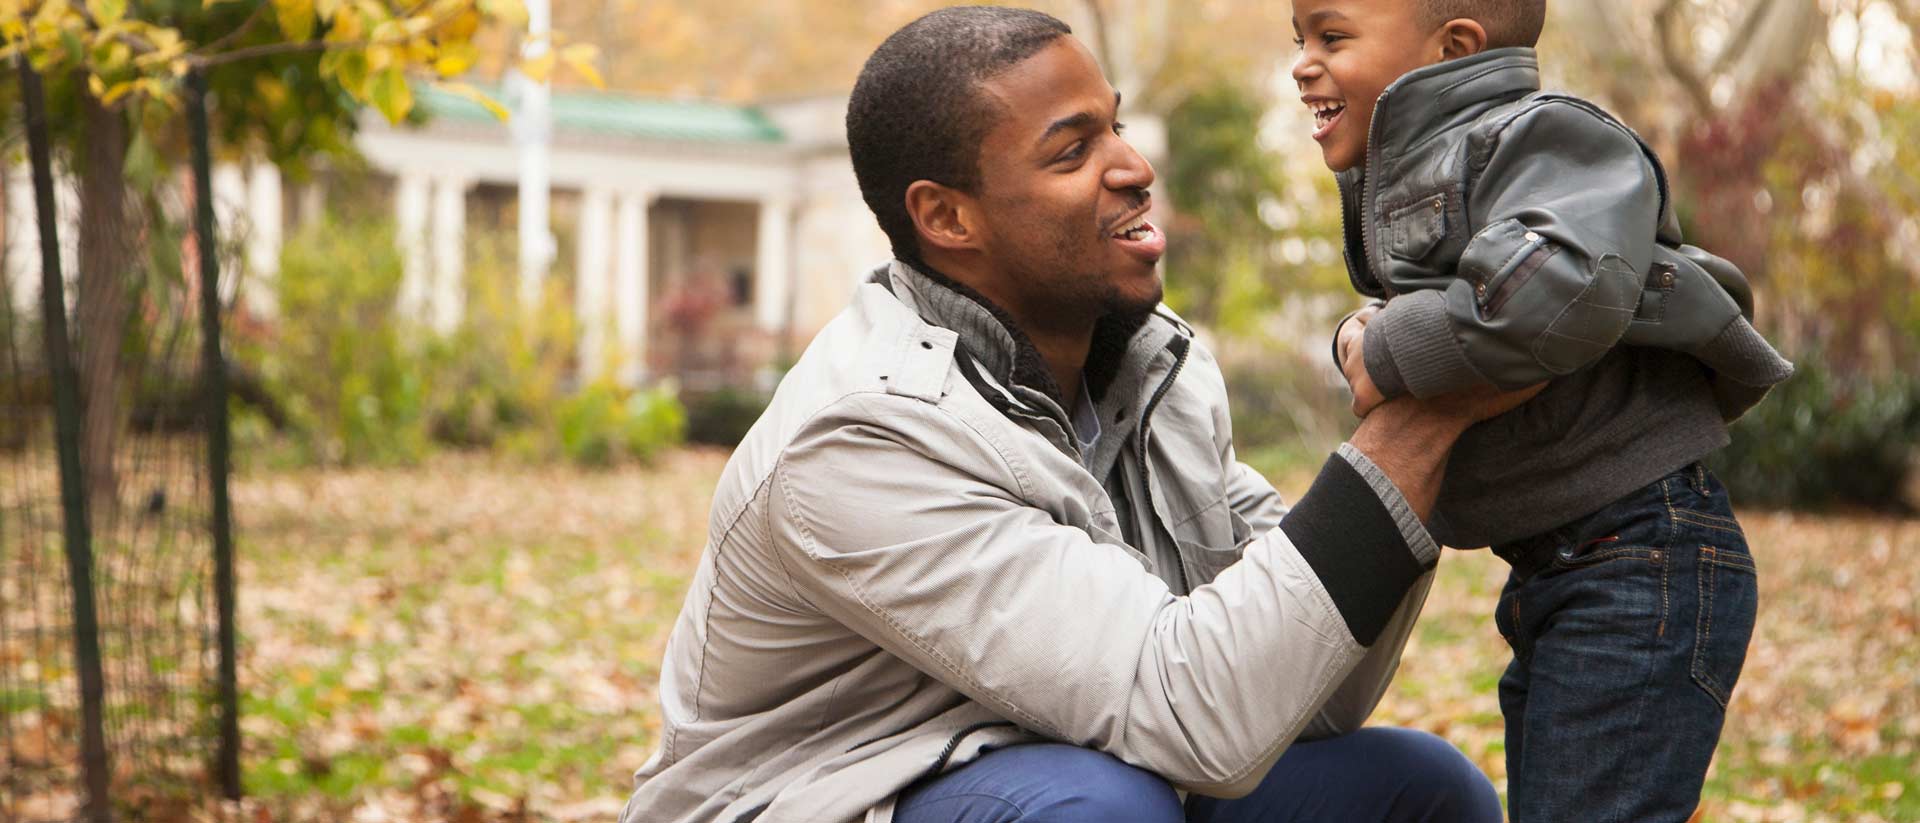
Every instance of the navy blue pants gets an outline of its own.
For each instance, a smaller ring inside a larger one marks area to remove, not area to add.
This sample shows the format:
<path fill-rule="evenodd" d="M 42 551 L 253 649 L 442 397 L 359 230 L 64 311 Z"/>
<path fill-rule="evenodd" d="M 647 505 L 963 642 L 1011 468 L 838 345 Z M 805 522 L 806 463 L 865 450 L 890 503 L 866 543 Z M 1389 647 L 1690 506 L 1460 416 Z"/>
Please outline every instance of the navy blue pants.
<path fill-rule="evenodd" d="M 918 784 L 902 794 L 895 816 L 897 823 L 1297 823 L 1320 820 L 1341 823 L 1498 823 L 1503 819 L 1499 798 L 1490 782 L 1464 755 L 1440 738 L 1418 731 L 1376 727 L 1329 739 L 1292 745 L 1252 794 L 1228 801 L 1192 795 L 1184 805 L 1167 781 L 1101 752 L 1064 744 L 1029 744 L 993 751 L 962 768 Z"/>

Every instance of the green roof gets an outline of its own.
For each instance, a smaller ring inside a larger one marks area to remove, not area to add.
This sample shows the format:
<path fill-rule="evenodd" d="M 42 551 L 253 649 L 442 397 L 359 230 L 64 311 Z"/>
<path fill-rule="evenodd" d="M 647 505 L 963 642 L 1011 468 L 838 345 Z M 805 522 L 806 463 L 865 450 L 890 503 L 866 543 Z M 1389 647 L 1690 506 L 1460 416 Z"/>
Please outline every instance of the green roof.
<path fill-rule="evenodd" d="M 700 142 L 744 143 L 782 143 L 786 136 L 756 107 L 708 101 L 661 99 L 611 93 L 583 92 L 554 92 L 550 103 L 555 132 L 583 132 L 623 137 Z M 418 87 L 415 92 L 421 108 L 430 117 L 444 117 L 452 120 L 498 122 L 497 118 L 479 103 L 430 87 Z M 503 103 L 507 102 L 498 86 L 481 90 Z"/>

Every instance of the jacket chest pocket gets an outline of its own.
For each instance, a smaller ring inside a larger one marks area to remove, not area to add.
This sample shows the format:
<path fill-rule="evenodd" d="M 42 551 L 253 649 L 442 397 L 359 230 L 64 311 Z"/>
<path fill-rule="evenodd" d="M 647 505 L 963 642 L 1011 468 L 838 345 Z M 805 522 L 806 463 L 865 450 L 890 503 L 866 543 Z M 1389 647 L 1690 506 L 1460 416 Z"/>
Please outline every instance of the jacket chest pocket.
<path fill-rule="evenodd" d="M 1449 212 L 1449 196 L 1447 192 L 1439 192 L 1418 199 L 1411 203 L 1389 210 L 1383 229 L 1383 245 L 1391 257 L 1401 261 L 1416 262 L 1425 261 L 1436 252 L 1447 236 L 1451 220 Z"/>

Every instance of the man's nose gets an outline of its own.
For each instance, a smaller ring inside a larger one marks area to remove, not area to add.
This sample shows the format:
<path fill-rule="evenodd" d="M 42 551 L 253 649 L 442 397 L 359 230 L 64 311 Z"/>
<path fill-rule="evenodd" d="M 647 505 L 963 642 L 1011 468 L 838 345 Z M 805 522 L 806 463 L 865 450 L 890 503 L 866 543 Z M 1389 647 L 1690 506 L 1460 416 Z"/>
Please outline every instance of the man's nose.
<path fill-rule="evenodd" d="M 1107 170 L 1103 177 L 1106 186 L 1113 190 L 1145 189 L 1151 186 L 1156 177 L 1151 163 L 1123 138 L 1116 140 L 1121 149 L 1117 162 Z"/>

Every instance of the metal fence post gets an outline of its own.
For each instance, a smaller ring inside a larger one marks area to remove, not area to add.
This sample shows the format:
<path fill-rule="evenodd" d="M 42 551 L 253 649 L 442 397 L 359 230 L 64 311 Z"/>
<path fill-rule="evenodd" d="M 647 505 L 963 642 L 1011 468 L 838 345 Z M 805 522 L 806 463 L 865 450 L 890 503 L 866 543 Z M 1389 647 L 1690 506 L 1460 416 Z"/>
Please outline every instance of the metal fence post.
<path fill-rule="evenodd" d="M 66 553 L 72 594 L 74 648 L 82 709 L 81 764 L 87 791 L 86 817 L 94 823 L 109 823 L 113 817 L 109 793 L 110 771 L 104 733 L 104 685 L 93 582 L 90 526 L 80 450 L 81 416 L 76 376 L 69 346 L 51 166 L 51 153 L 42 80 L 23 54 L 17 57 L 30 151 L 42 263 L 42 305 L 45 347 L 54 390 L 56 409 L 56 433 Z"/>
<path fill-rule="evenodd" d="M 238 800 L 243 795 L 240 774 L 235 610 L 237 595 L 228 483 L 230 464 L 227 375 L 221 343 L 220 300 L 218 292 L 218 260 L 211 179 L 210 136 L 206 106 L 207 82 L 203 67 L 189 71 L 187 102 L 195 193 L 195 223 L 197 256 L 199 261 L 205 416 L 209 441 L 209 471 L 219 643 L 218 695 L 220 744 L 215 767 L 223 794 L 228 800 Z"/>

